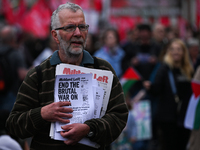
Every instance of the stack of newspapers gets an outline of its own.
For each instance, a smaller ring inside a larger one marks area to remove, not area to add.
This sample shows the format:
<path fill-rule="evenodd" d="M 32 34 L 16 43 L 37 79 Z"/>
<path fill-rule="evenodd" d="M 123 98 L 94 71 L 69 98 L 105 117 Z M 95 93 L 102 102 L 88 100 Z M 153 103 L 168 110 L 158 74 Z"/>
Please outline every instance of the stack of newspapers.
<path fill-rule="evenodd" d="M 67 101 L 71 101 L 71 106 L 63 106 L 65 107 L 69 107 L 73 109 L 73 114 L 72 112 L 73 117 L 69 119 L 71 121 L 67 124 L 80 123 L 84 123 L 87 120 L 98 118 L 102 117 L 105 114 L 110 95 L 112 84 L 113 79 L 113 75 L 111 71 L 102 70 L 96 69 L 92 69 L 79 66 L 72 65 L 66 64 L 60 64 L 56 66 L 56 74 L 54 92 L 54 102 Z M 60 132 L 64 130 L 60 127 L 68 125 L 60 122 L 54 122 L 56 123 L 51 123 L 50 136 L 52 139 L 64 141 L 68 139 L 61 137 Z M 83 138 L 79 143 L 87 145 L 93 147 L 97 148 L 100 146 L 96 143 L 91 141 L 87 138 Z"/>

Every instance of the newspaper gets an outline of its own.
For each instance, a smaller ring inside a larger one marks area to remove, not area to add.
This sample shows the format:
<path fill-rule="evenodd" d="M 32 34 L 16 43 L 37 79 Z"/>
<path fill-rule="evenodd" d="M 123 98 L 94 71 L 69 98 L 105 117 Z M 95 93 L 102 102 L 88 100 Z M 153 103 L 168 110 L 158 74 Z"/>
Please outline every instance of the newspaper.
<path fill-rule="evenodd" d="M 112 86 L 113 78 L 113 73 L 111 71 L 96 69 L 92 69 L 79 66 L 67 64 L 63 64 L 63 63 L 56 66 L 56 75 L 60 75 L 67 74 L 67 75 L 74 74 L 79 74 L 92 73 L 93 75 L 93 79 L 96 79 L 101 87 L 105 90 L 103 100 L 101 114 L 101 118 L 105 113 L 107 109 L 107 106 L 109 99 Z"/>
<path fill-rule="evenodd" d="M 80 77 L 81 75 L 79 74 L 88 74 L 88 73 L 92 74 L 92 78 L 93 78 L 91 87 L 91 82 L 86 84 L 88 88 L 88 91 L 91 91 L 93 99 L 90 94 L 85 97 L 89 96 L 90 98 L 86 99 L 89 100 L 89 99 L 93 100 L 93 104 L 91 101 L 86 104 L 92 104 L 87 106 L 88 108 L 83 108 L 90 111 L 88 112 L 87 110 L 88 115 L 84 115 L 86 116 L 81 118 L 83 118 L 83 120 L 78 117 L 80 115 L 75 115 L 77 119 L 73 122 L 77 122 L 78 119 L 81 123 L 90 118 L 99 118 L 103 116 L 105 114 L 110 95 L 113 79 L 113 75 L 111 71 L 108 71 L 96 69 L 91 69 L 83 67 L 66 64 L 61 64 L 56 66 L 56 78 L 58 75 L 58 80 L 57 77 L 55 82 L 58 82 L 59 80 L 60 75 L 70 75 L 74 74 Z M 61 136 L 59 132 L 61 130 L 60 126 L 62 126 L 61 124 L 57 123 L 51 123 L 50 133 L 50 137 L 56 140 L 67 140 Z M 99 148 L 100 147 L 97 143 L 93 142 L 92 142 L 87 138 L 83 138 L 79 143 L 87 145 L 95 148 Z M 83 100 L 83 96 L 82 94 L 78 94 L 77 93 L 81 93 L 81 88 L 80 90 L 78 87 L 75 91 L 75 89 L 71 90 L 71 92 L 75 92 L 78 95 L 74 98 L 78 97 L 78 99 Z M 55 93 L 55 101 L 64 100 L 62 99 L 69 100 L 70 100 L 68 96 L 64 96 L 66 97 L 60 95 L 60 99 L 58 95 L 58 93 Z M 82 114 L 84 113 L 82 112 L 77 110 L 76 112 Z M 59 90 L 58 88 L 55 88 L 55 92 Z M 74 76 L 70 79 L 72 80 L 75 79 Z M 83 106 L 78 106 L 79 109 Z M 71 107 L 75 107 L 73 106 L 73 103 Z M 88 109 L 93 108 L 90 110 Z M 73 116 L 74 118 L 74 113 Z"/>

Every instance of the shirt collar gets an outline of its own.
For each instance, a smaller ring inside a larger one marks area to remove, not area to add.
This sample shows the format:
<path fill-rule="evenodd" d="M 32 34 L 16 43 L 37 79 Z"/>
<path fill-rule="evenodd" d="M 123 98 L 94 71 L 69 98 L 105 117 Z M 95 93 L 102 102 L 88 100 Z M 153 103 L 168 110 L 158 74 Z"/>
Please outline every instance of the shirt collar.
<path fill-rule="evenodd" d="M 81 63 L 80 66 L 84 66 L 84 64 L 94 64 L 94 60 L 92 56 L 87 51 L 83 50 L 83 58 Z M 59 57 L 58 52 L 58 50 L 54 52 L 50 60 L 50 64 L 52 65 L 56 65 L 62 63 L 62 62 Z"/>

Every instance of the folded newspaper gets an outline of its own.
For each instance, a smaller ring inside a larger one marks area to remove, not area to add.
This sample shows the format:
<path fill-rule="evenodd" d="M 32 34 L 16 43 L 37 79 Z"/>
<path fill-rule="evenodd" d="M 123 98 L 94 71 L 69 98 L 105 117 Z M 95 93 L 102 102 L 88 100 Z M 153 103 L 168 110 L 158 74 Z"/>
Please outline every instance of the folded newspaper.
<path fill-rule="evenodd" d="M 111 90 L 113 78 L 113 75 L 111 71 L 108 71 L 96 69 L 92 69 L 73 65 L 65 64 L 61 64 L 56 66 L 56 74 L 54 94 L 54 102 L 65 101 L 70 101 L 72 106 L 65 106 L 73 108 L 73 116 L 70 120 L 70 124 L 73 123 L 83 123 L 87 120 L 94 118 L 100 118 L 105 114 L 107 107 Z M 50 134 L 50 138 L 57 140 L 67 140 L 60 135 L 60 131 L 62 131 L 61 126 L 66 125 L 60 122 L 51 123 Z M 87 145 L 93 147 L 97 148 L 100 146 L 96 143 L 91 141 L 87 138 L 83 138 L 79 143 Z"/>

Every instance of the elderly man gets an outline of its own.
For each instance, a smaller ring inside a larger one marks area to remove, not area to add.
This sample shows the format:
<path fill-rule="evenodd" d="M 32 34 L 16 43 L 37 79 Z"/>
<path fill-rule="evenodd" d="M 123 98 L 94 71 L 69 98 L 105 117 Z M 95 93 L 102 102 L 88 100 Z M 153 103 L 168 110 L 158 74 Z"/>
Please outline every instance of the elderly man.
<path fill-rule="evenodd" d="M 62 118 L 69 118 L 74 117 L 69 113 L 73 111 L 71 108 L 61 107 L 70 105 L 70 102 L 54 102 L 54 93 L 55 69 L 57 64 L 62 63 L 77 65 L 90 68 L 94 68 L 94 60 L 89 53 L 84 50 L 89 26 L 85 22 L 83 11 L 80 6 L 72 3 L 66 3 L 58 7 L 58 9 L 53 12 L 51 25 L 52 29 L 51 33 L 54 39 L 57 43 L 59 47 L 59 50 L 54 52 L 53 55 L 40 64 L 41 70 L 41 88 L 38 88 L 38 76 L 35 68 L 29 71 L 19 90 L 16 102 L 12 111 L 7 121 L 7 127 L 11 134 L 13 134 L 21 138 L 33 137 L 31 145 L 31 149 L 44 150 L 44 149 L 53 150 L 57 149 L 62 150 L 68 150 L 85 149 L 89 150 L 94 148 L 79 144 L 78 142 L 84 137 L 89 137 L 91 141 L 93 141 L 99 144 L 101 149 L 108 145 L 117 138 L 125 126 L 126 124 L 128 112 L 124 99 L 123 92 L 119 81 L 110 64 L 103 60 L 97 58 L 99 69 L 109 70 L 114 73 L 113 83 L 106 114 L 101 118 L 88 120 L 82 124 L 78 123 L 63 126 L 64 132 L 59 133 L 68 140 L 63 142 L 50 139 L 49 135 L 50 125 L 51 122 L 59 121 L 67 124 L 70 120 Z"/>

